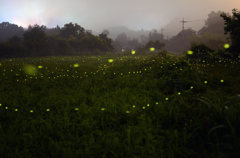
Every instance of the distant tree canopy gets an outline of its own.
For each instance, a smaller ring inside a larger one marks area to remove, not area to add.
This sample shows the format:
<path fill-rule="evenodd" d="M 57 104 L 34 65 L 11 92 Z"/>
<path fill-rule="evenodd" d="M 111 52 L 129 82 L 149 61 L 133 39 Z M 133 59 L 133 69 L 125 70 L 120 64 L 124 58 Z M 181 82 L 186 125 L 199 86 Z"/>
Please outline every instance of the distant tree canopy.
<path fill-rule="evenodd" d="M 61 55 L 79 55 L 88 53 L 97 54 L 101 53 L 105 53 L 113 50 L 112 41 L 108 36 L 108 32 L 103 32 L 97 36 L 92 34 L 91 30 L 86 30 L 78 24 L 69 23 L 65 24 L 63 28 L 58 27 L 49 29 L 45 26 L 33 25 L 35 26 L 29 26 L 27 30 L 23 34 L 21 37 L 15 36 L 8 39 L 3 42 L 0 42 L 0 57 L 7 57 L 28 56 L 38 56 Z M 4 28 L 6 27 L 4 23 Z"/>
<path fill-rule="evenodd" d="M 236 57 L 240 55 L 240 11 L 236 10 L 238 9 L 233 9 L 232 11 L 232 15 L 229 15 L 225 13 L 222 13 L 221 16 L 224 20 L 225 28 L 224 26 L 225 34 L 229 33 L 230 35 L 231 41 L 232 43 L 230 49 L 229 49 L 230 51 L 233 55 L 233 57 Z"/>
<path fill-rule="evenodd" d="M 212 12 L 208 14 L 208 17 L 206 21 L 205 20 L 205 25 L 202 29 L 201 28 L 198 32 L 199 35 L 203 35 L 205 33 L 219 34 L 223 35 L 224 33 L 224 21 L 221 17 L 222 11 L 217 11 L 219 12 L 212 11 Z"/>
<path fill-rule="evenodd" d="M 221 17 L 222 11 L 217 11 L 219 12 L 212 11 L 208 16 L 207 20 L 205 22 L 205 26 L 201 28 L 198 32 L 198 36 L 196 36 L 193 40 L 194 43 L 203 44 L 210 48 L 214 50 L 220 50 L 222 49 L 224 44 L 227 43 L 227 38 L 228 36 L 224 34 L 224 21 Z"/>
<path fill-rule="evenodd" d="M 45 33 L 46 27 L 42 26 L 35 25 L 34 27 L 29 27 L 29 29 L 23 34 L 24 40 L 24 45 L 27 50 L 27 54 L 26 55 L 34 56 L 36 55 L 38 56 L 47 55 L 48 51 L 48 39 L 46 34 Z"/>
<path fill-rule="evenodd" d="M 22 37 L 21 36 L 23 35 L 24 31 L 25 30 L 21 27 L 18 27 L 18 26 L 14 24 L 10 24 L 9 22 L 3 22 L 1 23 L 0 24 L 0 41 L 5 41 L 10 38 L 14 36 Z"/>
<path fill-rule="evenodd" d="M 125 49 L 129 50 L 134 49 L 139 49 L 143 50 L 145 46 L 148 42 L 158 41 L 162 43 L 165 43 L 164 36 L 155 29 L 154 29 L 147 35 L 142 35 L 138 38 L 140 39 L 134 38 L 129 38 L 125 32 L 119 34 L 116 38 L 114 42 L 114 45 L 118 50 Z"/>
<path fill-rule="evenodd" d="M 102 42 L 102 47 L 105 47 L 103 48 L 105 51 L 112 50 L 114 49 L 112 45 L 112 41 L 109 37 L 108 39 L 109 31 L 108 30 L 104 30 L 100 35 L 99 33 L 99 37 Z"/>
<path fill-rule="evenodd" d="M 60 34 L 61 29 L 58 25 L 54 28 L 47 28 L 45 31 L 46 34 L 50 36 L 54 36 L 55 34 L 55 36 Z"/>
<path fill-rule="evenodd" d="M 79 25 L 78 24 L 68 23 L 70 24 L 65 24 L 63 28 L 62 28 L 60 32 L 61 36 L 65 38 L 69 38 L 71 36 L 78 38 L 82 37 L 84 35 L 85 29 Z"/>
<path fill-rule="evenodd" d="M 156 30 L 144 32 L 146 31 L 139 31 L 143 34 L 137 36 L 133 36 L 128 30 L 124 31 L 117 36 L 115 40 L 109 39 L 109 31 L 105 30 L 101 33 L 97 35 L 93 34 L 91 30 L 87 30 L 78 24 L 69 22 L 62 27 L 48 28 L 45 26 L 37 26 L 39 25 L 29 26 L 25 31 L 22 27 L 6 22 L 0 23 L 0 57 L 29 56 L 65 55 L 75 55 L 96 53 L 100 54 L 112 51 L 130 50 L 134 49 L 144 52 L 148 51 L 150 47 L 154 47 L 157 50 L 165 49 L 176 54 L 181 54 L 185 51 L 190 50 L 192 42 L 201 47 L 201 50 L 205 46 L 212 50 L 221 51 L 227 54 L 227 56 L 232 56 L 236 57 L 240 55 L 240 12 L 234 8 L 231 15 L 230 15 L 220 11 L 216 12 L 211 12 L 205 22 L 205 26 L 197 32 L 191 29 L 186 29 L 181 31 L 175 36 L 168 40 L 164 39 L 164 35 Z M 223 47 L 224 44 L 229 42 L 229 37 L 231 40 L 231 47 L 225 50 Z"/>

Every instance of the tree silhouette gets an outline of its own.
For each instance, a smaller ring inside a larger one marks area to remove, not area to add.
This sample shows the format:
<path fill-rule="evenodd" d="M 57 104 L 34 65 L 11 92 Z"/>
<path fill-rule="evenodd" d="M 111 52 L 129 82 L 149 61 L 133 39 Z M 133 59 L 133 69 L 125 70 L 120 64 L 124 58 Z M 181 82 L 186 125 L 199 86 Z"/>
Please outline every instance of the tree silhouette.
<path fill-rule="evenodd" d="M 212 11 L 212 12 L 208 14 L 208 17 L 206 21 L 205 22 L 205 26 L 197 32 L 199 33 L 197 34 L 201 35 L 208 32 L 208 33 L 210 32 L 215 34 L 219 34 L 223 35 L 224 33 L 224 21 L 221 17 L 222 11 L 217 11 L 219 12 Z"/>
<path fill-rule="evenodd" d="M 102 41 L 104 45 L 104 50 L 108 51 L 113 50 L 112 41 L 109 37 L 108 39 L 109 31 L 108 30 L 104 30 L 100 35 L 99 33 L 99 37 Z"/>
<path fill-rule="evenodd" d="M 21 36 L 23 35 L 24 31 L 24 29 L 23 28 L 18 26 L 14 24 L 10 24 L 9 22 L 4 22 L 0 23 L 0 41 L 5 41 L 10 38 L 14 36 L 22 37 Z"/>
<path fill-rule="evenodd" d="M 48 40 L 46 35 L 44 31 L 45 31 L 46 28 L 42 26 L 35 25 L 34 27 L 29 27 L 29 30 L 26 31 L 23 36 L 24 36 L 24 44 L 27 49 L 27 55 L 34 56 L 47 55 L 48 51 Z"/>
<path fill-rule="evenodd" d="M 76 37 L 78 38 L 82 36 L 80 35 L 83 35 L 85 31 L 85 29 L 79 25 L 78 24 L 68 23 L 69 24 L 65 24 L 63 28 L 62 28 L 60 32 L 61 32 L 61 36 L 65 38 L 69 38 L 71 36 Z"/>
<path fill-rule="evenodd" d="M 82 55 L 87 53 L 92 54 L 96 53 L 100 54 L 101 53 L 105 53 L 113 50 L 112 41 L 108 36 L 108 31 L 105 31 L 98 35 L 93 35 L 91 30 L 86 30 L 78 24 L 69 23 L 65 24 L 63 28 L 58 27 L 49 29 L 45 26 L 34 25 L 32 26 L 30 25 L 23 35 L 23 38 L 18 36 L 14 36 L 4 41 L 0 42 L 0 57 L 36 56 L 67 55 Z M 2 23 L 0 26 L 0 36 L 6 32 L 10 34 L 10 35 L 14 35 L 16 29 L 18 29 L 18 26 L 7 23 Z"/>
<path fill-rule="evenodd" d="M 237 9 L 233 9 L 232 11 L 232 15 L 229 15 L 225 13 L 222 13 L 221 16 L 224 20 L 225 28 L 224 26 L 225 34 L 229 33 L 230 35 L 231 40 L 232 44 L 229 50 L 233 55 L 233 57 L 237 57 L 240 53 L 240 13 Z"/>

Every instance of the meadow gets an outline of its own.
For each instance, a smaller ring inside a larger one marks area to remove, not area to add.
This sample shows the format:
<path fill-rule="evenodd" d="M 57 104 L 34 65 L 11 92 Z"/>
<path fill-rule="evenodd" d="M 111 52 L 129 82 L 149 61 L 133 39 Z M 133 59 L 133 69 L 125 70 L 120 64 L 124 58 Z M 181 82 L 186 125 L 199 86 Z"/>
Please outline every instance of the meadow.
<path fill-rule="evenodd" d="M 115 55 L 27 58 L 0 59 L 0 158 L 32 158 L 62 157 L 107 158 L 115 157 L 148 158 L 240 158 L 240 152 L 240 74 L 240 59 L 232 60 L 219 58 L 209 61 L 191 62 L 183 56 L 164 56 L 154 53 L 147 55 Z"/>

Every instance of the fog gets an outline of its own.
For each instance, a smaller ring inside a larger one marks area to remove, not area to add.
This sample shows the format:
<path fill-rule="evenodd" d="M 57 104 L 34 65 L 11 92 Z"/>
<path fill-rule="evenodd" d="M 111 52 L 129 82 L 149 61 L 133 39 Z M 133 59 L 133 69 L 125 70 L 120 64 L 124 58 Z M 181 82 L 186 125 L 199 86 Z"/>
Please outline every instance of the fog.
<path fill-rule="evenodd" d="M 234 8 L 240 8 L 240 0 L 164 0 L 60 0 L 15 0 L 0 0 L 0 22 L 7 21 L 26 27 L 30 24 L 36 24 L 45 25 L 49 27 L 55 27 L 57 24 L 62 26 L 66 23 L 71 22 L 77 23 L 88 29 L 99 32 L 107 28 L 120 25 L 128 27 L 129 29 L 138 30 L 143 29 L 147 30 L 164 28 L 170 24 L 168 23 L 173 23 L 181 28 L 180 20 L 184 17 L 187 20 L 196 20 L 196 22 L 187 24 L 187 27 L 190 27 L 194 29 L 199 29 L 204 24 L 204 20 L 211 11 L 217 11 L 219 10 L 229 12 Z"/>

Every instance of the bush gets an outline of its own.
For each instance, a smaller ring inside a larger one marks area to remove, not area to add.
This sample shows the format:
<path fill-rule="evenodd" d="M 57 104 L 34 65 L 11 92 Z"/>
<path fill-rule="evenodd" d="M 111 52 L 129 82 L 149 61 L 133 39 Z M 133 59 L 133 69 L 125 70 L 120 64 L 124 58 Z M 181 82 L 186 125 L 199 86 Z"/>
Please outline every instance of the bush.
<path fill-rule="evenodd" d="M 190 51 L 192 52 L 188 51 L 187 56 L 188 59 L 192 59 L 194 60 L 196 59 L 205 60 L 209 59 L 211 55 L 214 51 L 208 47 L 203 44 L 193 44 L 190 50 L 192 50 Z"/>

